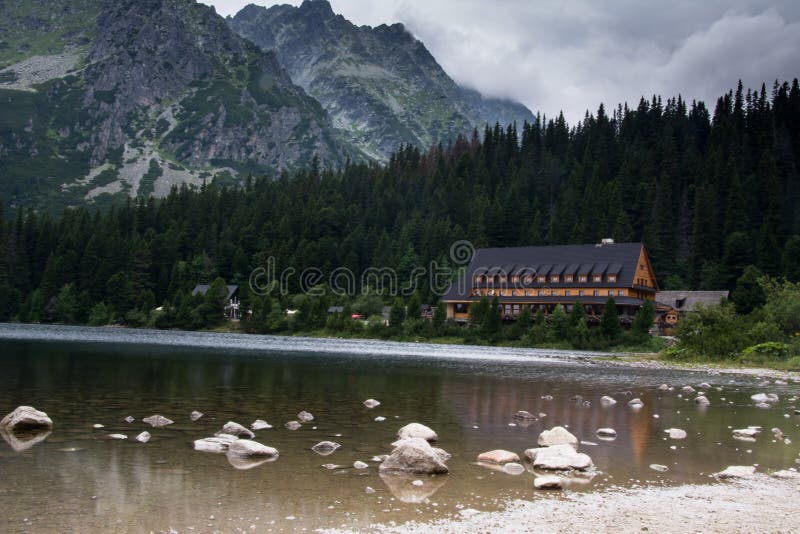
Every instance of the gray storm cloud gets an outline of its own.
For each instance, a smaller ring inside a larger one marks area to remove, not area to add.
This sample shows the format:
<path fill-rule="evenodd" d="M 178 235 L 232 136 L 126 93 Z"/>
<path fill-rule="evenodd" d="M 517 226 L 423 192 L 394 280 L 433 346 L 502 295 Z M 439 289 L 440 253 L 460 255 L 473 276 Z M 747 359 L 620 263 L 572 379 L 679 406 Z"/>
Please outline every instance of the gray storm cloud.
<path fill-rule="evenodd" d="M 572 124 L 603 102 L 608 108 L 625 101 L 635 105 L 641 97 L 682 95 L 688 99 L 704 100 L 712 106 L 715 98 L 735 86 L 740 78 L 746 86 L 754 87 L 800 76 L 800 1 L 723 0 L 659 2 L 632 0 L 593 1 L 461 0 L 331 0 L 332 8 L 357 24 L 404 23 L 428 48 L 454 80 L 490 96 L 507 97 L 520 101 L 533 110 L 552 116 L 562 110 Z M 207 0 L 223 15 L 233 14 L 248 2 L 237 0 Z M 255 1 L 265 6 L 278 2 Z"/>

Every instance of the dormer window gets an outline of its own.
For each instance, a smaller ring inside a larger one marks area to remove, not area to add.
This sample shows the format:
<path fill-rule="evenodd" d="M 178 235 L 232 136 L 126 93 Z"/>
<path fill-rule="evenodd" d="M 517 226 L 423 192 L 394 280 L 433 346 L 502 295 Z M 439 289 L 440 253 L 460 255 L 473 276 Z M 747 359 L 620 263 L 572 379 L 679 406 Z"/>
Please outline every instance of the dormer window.
<path fill-rule="evenodd" d="M 530 275 L 526 275 L 524 279 L 524 283 L 527 284 L 531 284 L 533 280 L 533 277 Z"/>
<path fill-rule="evenodd" d="M 551 275 L 551 282 L 556 283 L 558 283 L 560 278 L 560 276 L 558 275 Z"/>
<path fill-rule="evenodd" d="M 574 279 L 573 275 L 565 275 L 565 283 L 573 283 Z"/>
<path fill-rule="evenodd" d="M 593 277 L 593 282 L 598 283 L 602 282 L 602 274 L 594 274 Z"/>
<path fill-rule="evenodd" d="M 539 275 L 538 278 L 538 283 L 546 283 L 546 276 L 544 275 Z"/>
<path fill-rule="evenodd" d="M 616 283 L 617 279 L 616 275 L 608 275 L 607 278 L 608 282 L 611 283 Z"/>
<path fill-rule="evenodd" d="M 586 283 L 588 279 L 588 276 L 584 274 L 580 274 L 582 275 L 579 275 L 579 282 L 582 283 Z"/>

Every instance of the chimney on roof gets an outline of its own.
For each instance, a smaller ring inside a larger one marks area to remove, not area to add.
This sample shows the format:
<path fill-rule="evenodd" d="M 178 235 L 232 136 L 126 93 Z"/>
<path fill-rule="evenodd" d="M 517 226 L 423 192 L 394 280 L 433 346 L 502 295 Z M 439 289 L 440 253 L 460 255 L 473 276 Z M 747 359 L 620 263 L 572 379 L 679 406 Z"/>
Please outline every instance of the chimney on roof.
<path fill-rule="evenodd" d="M 614 243 L 614 239 L 612 238 L 605 238 L 601 239 L 601 246 L 609 245 L 613 245 Z"/>

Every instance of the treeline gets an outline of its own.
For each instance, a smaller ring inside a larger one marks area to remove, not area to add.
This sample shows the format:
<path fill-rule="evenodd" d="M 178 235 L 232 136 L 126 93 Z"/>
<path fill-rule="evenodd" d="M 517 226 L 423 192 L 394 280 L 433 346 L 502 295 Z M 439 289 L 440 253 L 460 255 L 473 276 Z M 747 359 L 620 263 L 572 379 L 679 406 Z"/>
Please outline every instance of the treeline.
<path fill-rule="evenodd" d="M 533 124 L 496 126 L 424 151 L 402 146 L 387 164 L 349 164 L 339 172 L 320 168 L 314 161 L 306 171 L 269 178 L 249 178 L 239 187 L 174 188 L 165 199 L 140 198 L 106 210 L 71 208 L 58 217 L 21 209 L 0 216 L 0 320 L 88 322 L 93 309 L 102 304 L 110 321 L 145 322 L 155 307 L 184 302 L 193 309 L 201 305 L 188 295 L 196 283 L 209 283 L 219 277 L 246 289 L 251 271 L 274 256 L 278 269 L 316 267 L 325 273 L 342 266 L 360 274 L 368 267 L 393 266 L 404 281 L 416 265 L 452 265 L 447 253 L 454 240 L 469 239 L 476 247 L 598 242 L 603 236 L 622 241 L 645 241 L 662 288 L 732 289 L 749 264 L 766 274 L 800 280 L 800 88 L 797 81 L 751 90 L 738 89 L 722 96 L 711 111 L 701 102 L 686 103 L 681 97 L 642 99 L 636 107 L 618 106 L 610 115 L 603 106 L 571 128 L 561 115 L 553 119 L 537 118 Z M 436 303 L 424 280 L 418 290 L 422 302 Z M 290 279 L 290 292 L 298 292 L 298 278 Z"/>

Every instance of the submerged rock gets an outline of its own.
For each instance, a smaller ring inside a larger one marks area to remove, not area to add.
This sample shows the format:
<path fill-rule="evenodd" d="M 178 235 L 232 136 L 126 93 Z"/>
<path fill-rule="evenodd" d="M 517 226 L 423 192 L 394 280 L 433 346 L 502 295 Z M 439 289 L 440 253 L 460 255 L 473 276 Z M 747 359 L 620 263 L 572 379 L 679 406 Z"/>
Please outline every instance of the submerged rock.
<path fill-rule="evenodd" d="M 426 478 L 422 485 L 414 483 L 420 480 L 414 475 L 405 475 L 400 473 L 380 472 L 379 476 L 394 497 L 401 502 L 413 504 L 424 502 L 436 493 L 446 483 L 449 477 L 437 476 Z"/>
<path fill-rule="evenodd" d="M 304 410 L 300 412 L 297 415 L 298 420 L 304 422 L 309 422 L 314 420 L 314 416 L 309 412 L 308 412 Z"/>
<path fill-rule="evenodd" d="M 381 472 L 391 472 L 425 474 L 444 474 L 450 472 L 445 463 L 450 455 L 444 451 L 433 447 L 424 438 L 408 438 L 396 442 L 396 446 L 390 455 L 381 463 L 379 468 Z"/>
<path fill-rule="evenodd" d="M 217 436 L 224 434 L 235 436 L 239 438 L 250 439 L 256 436 L 252 431 L 240 424 L 232 421 L 229 421 L 222 427 L 223 428 L 214 435 Z"/>
<path fill-rule="evenodd" d="M 526 450 L 524 454 L 531 460 L 534 468 L 539 468 L 549 470 L 587 470 L 593 467 L 593 462 L 589 456 L 583 453 L 578 453 L 570 444 L 562 444 L 547 447 L 535 448 Z"/>
<path fill-rule="evenodd" d="M 689 385 L 682 387 L 682 391 L 683 393 L 692 394 L 696 392 L 696 390 L 691 386 L 687 386 Z"/>
<path fill-rule="evenodd" d="M 504 464 L 510 462 L 519 462 L 520 458 L 516 453 L 506 450 L 499 449 L 490 451 L 479 454 L 476 461 L 480 462 L 494 464 Z"/>
<path fill-rule="evenodd" d="M 668 467 L 664 465 L 658 464 L 650 464 L 649 468 L 653 470 L 661 472 L 665 472 L 668 471 Z"/>
<path fill-rule="evenodd" d="M 159 428 L 167 426 L 175 422 L 163 416 L 159 415 L 152 415 L 141 420 L 155 428 Z"/>
<path fill-rule="evenodd" d="M 533 414 L 529 412 L 524 410 L 520 410 L 513 414 L 512 418 L 519 420 L 525 420 L 534 421 L 538 418 Z"/>
<path fill-rule="evenodd" d="M 742 478 L 748 478 L 754 475 L 756 470 L 755 466 L 729 466 L 724 470 L 714 475 L 719 479 Z"/>
<path fill-rule="evenodd" d="M 53 422 L 47 414 L 30 406 L 19 406 L 0 420 L 0 427 L 4 428 L 11 432 L 18 432 L 53 429 Z"/>
<path fill-rule="evenodd" d="M 710 404 L 710 402 L 707 398 L 707 397 L 703 395 L 700 395 L 694 399 L 695 404 L 703 406 L 706 406 Z"/>
<path fill-rule="evenodd" d="M 641 408 L 645 405 L 644 404 L 639 398 L 634 398 L 628 402 L 628 406 L 632 408 L 637 409 Z"/>
<path fill-rule="evenodd" d="M 753 438 L 762 431 L 760 429 L 750 428 L 745 428 L 743 429 L 737 429 L 733 430 L 733 436 L 739 438 Z"/>
<path fill-rule="evenodd" d="M 371 398 L 366 400 L 363 403 L 364 406 L 370 409 L 374 408 L 382 404 L 378 401 L 374 399 Z"/>
<path fill-rule="evenodd" d="M 151 439 L 151 435 L 148 431 L 143 431 L 134 438 L 137 441 L 141 443 L 146 443 Z"/>
<path fill-rule="evenodd" d="M 398 430 L 397 435 L 400 440 L 411 438 L 420 438 L 429 442 L 438 440 L 438 434 L 430 428 L 424 425 L 417 423 L 411 423 Z"/>
<path fill-rule="evenodd" d="M 614 398 L 613 398 L 609 396 L 605 396 L 601 397 L 600 401 L 603 406 L 612 406 L 618 403 L 617 402 Z"/>
<path fill-rule="evenodd" d="M 544 475 L 542 476 L 537 476 L 534 480 L 534 487 L 537 489 L 562 489 L 563 485 L 562 477 L 555 475 Z"/>
<path fill-rule="evenodd" d="M 190 413 L 190 420 L 192 421 L 196 421 L 203 417 L 204 415 L 203 413 L 196 410 L 195 410 Z"/>
<path fill-rule="evenodd" d="M 251 424 L 250 428 L 253 430 L 261 430 L 270 429 L 274 428 L 270 424 L 263 420 L 257 419 Z"/>
<path fill-rule="evenodd" d="M 519 475 L 525 473 L 525 468 L 522 464 L 515 462 L 510 462 L 503 465 L 502 470 L 506 473 L 512 475 Z"/>
<path fill-rule="evenodd" d="M 237 436 L 219 433 L 214 437 L 212 437 L 195 440 L 193 443 L 193 449 L 202 452 L 223 453 L 227 452 L 230 444 L 239 439 Z"/>
<path fill-rule="evenodd" d="M 537 442 L 540 447 L 548 447 L 566 444 L 571 446 L 575 450 L 577 450 L 579 442 L 577 438 L 563 427 L 557 426 L 542 432 L 539 436 Z"/>
<path fill-rule="evenodd" d="M 231 456 L 248 457 L 277 457 L 279 453 L 277 449 L 262 444 L 248 439 L 239 439 L 230 443 L 227 450 L 227 455 Z"/>
<path fill-rule="evenodd" d="M 331 454 L 342 446 L 338 443 L 330 441 L 323 441 L 314 445 L 311 450 L 318 454 L 322 456 L 326 456 Z"/>

